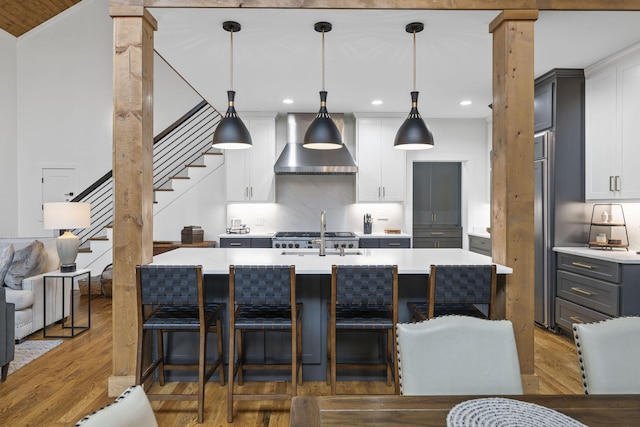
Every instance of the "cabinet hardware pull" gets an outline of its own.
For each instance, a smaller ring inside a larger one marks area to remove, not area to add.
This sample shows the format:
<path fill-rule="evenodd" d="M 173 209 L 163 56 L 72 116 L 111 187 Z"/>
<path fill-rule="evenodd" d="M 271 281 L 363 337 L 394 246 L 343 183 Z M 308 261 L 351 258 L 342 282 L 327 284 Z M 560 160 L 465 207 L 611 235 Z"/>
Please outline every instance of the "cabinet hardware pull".
<path fill-rule="evenodd" d="M 400 243 L 389 243 L 388 246 L 400 246 Z"/>
<path fill-rule="evenodd" d="M 250 196 L 252 199 L 253 195 L 253 188 L 251 185 L 250 190 Z"/>
<path fill-rule="evenodd" d="M 613 179 L 614 177 L 613 176 L 609 176 L 609 191 L 616 191 L 614 190 Z"/>
<path fill-rule="evenodd" d="M 571 287 L 571 290 L 575 292 L 580 293 L 585 295 L 590 296 L 594 295 L 594 293 L 587 291 L 577 287 Z"/>
<path fill-rule="evenodd" d="M 431 235 L 442 235 L 445 233 L 441 232 L 431 232 Z"/>
<path fill-rule="evenodd" d="M 621 181 L 620 176 L 615 176 L 615 190 L 618 191 L 622 191 L 620 190 L 621 186 Z"/>
<path fill-rule="evenodd" d="M 577 317 L 573 316 L 574 317 L 570 317 L 570 320 L 574 321 L 576 323 L 584 323 L 584 321 Z"/>
<path fill-rule="evenodd" d="M 594 268 L 590 265 L 579 262 L 572 262 L 572 265 L 575 266 L 589 269 L 593 269 Z"/>
<path fill-rule="evenodd" d="M 381 196 L 381 187 L 378 187 L 378 198 L 382 197 Z"/>
<path fill-rule="evenodd" d="M 240 246 L 243 244 L 239 243 L 232 243 L 234 242 L 230 243 L 230 246 Z"/>
<path fill-rule="evenodd" d="M 386 188 L 384 187 L 382 187 L 382 194 L 383 198 L 386 198 Z"/>

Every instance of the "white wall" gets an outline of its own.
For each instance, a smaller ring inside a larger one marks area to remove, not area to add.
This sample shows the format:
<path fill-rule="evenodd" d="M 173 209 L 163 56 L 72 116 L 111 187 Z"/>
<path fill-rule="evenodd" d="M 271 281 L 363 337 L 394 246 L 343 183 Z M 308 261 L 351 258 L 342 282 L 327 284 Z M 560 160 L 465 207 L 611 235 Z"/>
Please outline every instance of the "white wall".
<path fill-rule="evenodd" d="M 18 216 L 16 206 L 18 198 L 17 188 L 14 184 L 17 179 L 17 94 L 16 86 L 17 67 L 17 39 L 4 31 L 0 30 L 0 156 L 0 200 L 2 204 L 0 211 L 0 236 L 17 236 Z"/>
<path fill-rule="evenodd" d="M 8 88 L 17 88 L 17 102 L 12 103 L 2 98 L 0 108 L 9 110 L 0 120 L 10 119 L 12 113 L 17 124 L 17 137 L 9 134 L 7 139 L 17 140 L 17 151 L 11 164 L 14 170 L 2 168 L 2 176 L 14 175 L 4 182 L 19 183 L 10 189 L 7 198 L 13 201 L 9 206 L 15 206 L 13 226 L 0 234 L 19 235 L 45 235 L 52 232 L 43 230 L 41 220 L 42 168 L 75 168 L 77 172 L 76 194 L 86 188 L 112 168 L 112 129 L 113 99 L 112 78 L 113 24 L 109 12 L 109 0 L 85 0 L 17 39 L 16 71 L 9 78 Z M 158 133 L 201 101 L 201 97 L 172 70 L 157 54 L 154 58 L 154 134 Z M 10 47 L 5 46 L 5 38 L 0 38 L 0 49 L 3 59 L 0 67 L 3 71 L 11 65 Z M 13 166 L 17 157 L 18 167 Z"/>
<path fill-rule="evenodd" d="M 18 209 L 19 222 L 18 235 L 42 235 L 41 210 L 41 168 L 75 168 L 77 172 L 78 193 L 111 169 L 112 121 L 112 23 L 108 10 L 108 0 L 84 0 L 18 39 L 17 83 L 18 97 Z"/>

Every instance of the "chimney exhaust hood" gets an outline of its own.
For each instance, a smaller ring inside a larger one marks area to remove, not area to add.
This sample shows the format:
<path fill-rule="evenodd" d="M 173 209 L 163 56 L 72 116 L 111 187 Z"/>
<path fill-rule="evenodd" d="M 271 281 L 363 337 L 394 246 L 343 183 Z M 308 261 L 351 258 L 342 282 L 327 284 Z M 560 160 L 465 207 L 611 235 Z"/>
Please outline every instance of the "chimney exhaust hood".
<path fill-rule="evenodd" d="M 316 113 L 288 113 L 287 118 L 287 142 L 282 152 L 274 165 L 274 171 L 276 175 L 296 174 L 323 175 L 352 175 L 358 172 L 358 166 L 345 146 L 332 150 L 316 150 L 304 148 L 302 144 L 306 130 L 315 117 Z M 331 116 L 344 138 L 344 116 L 340 114 L 332 114 Z"/>

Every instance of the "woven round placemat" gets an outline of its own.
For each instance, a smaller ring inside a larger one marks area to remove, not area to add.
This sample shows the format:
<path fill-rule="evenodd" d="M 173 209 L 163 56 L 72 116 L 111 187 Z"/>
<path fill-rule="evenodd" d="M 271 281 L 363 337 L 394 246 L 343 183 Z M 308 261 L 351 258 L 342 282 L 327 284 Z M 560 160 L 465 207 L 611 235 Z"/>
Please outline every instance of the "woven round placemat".
<path fill-rule="evenodd" d="M 531 403 L 505 398 L 483 398 L 465 401 L 453 407 L 447 417 L 447 427 L 505 427 L 509 426 L 528 427 L 587 427 L 574 419 L 552 409 Z"/>

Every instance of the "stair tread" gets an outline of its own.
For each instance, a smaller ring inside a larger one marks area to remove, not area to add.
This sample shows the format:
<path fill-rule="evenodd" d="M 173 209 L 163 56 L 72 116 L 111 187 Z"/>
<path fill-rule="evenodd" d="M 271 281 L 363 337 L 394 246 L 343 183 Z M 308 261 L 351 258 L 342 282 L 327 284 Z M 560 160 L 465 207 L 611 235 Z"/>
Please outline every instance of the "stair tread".
<path fill-rule="evenodd" d="M 190 179 L 190 177 L 186 176 L 171 176 L 170 179 Z"/>
<path fill-rule="evenodd" d="M 202 165 L 198 164 L 189 164 L 185 166 L 188 167 L 203 167 L 203 168 L 207 166 L 203 164 Z"/>
<path fill-rule="evenodd" d="M 95 236 L 88 239 L 86 240 L 93 241 L 107 241 L 109 240 L 108 237 L 104 236 Z"/>
<path fill-rule="evenodd" d="M 155 188 L 154 191 L 175 191 L 171 188 Z"/>

